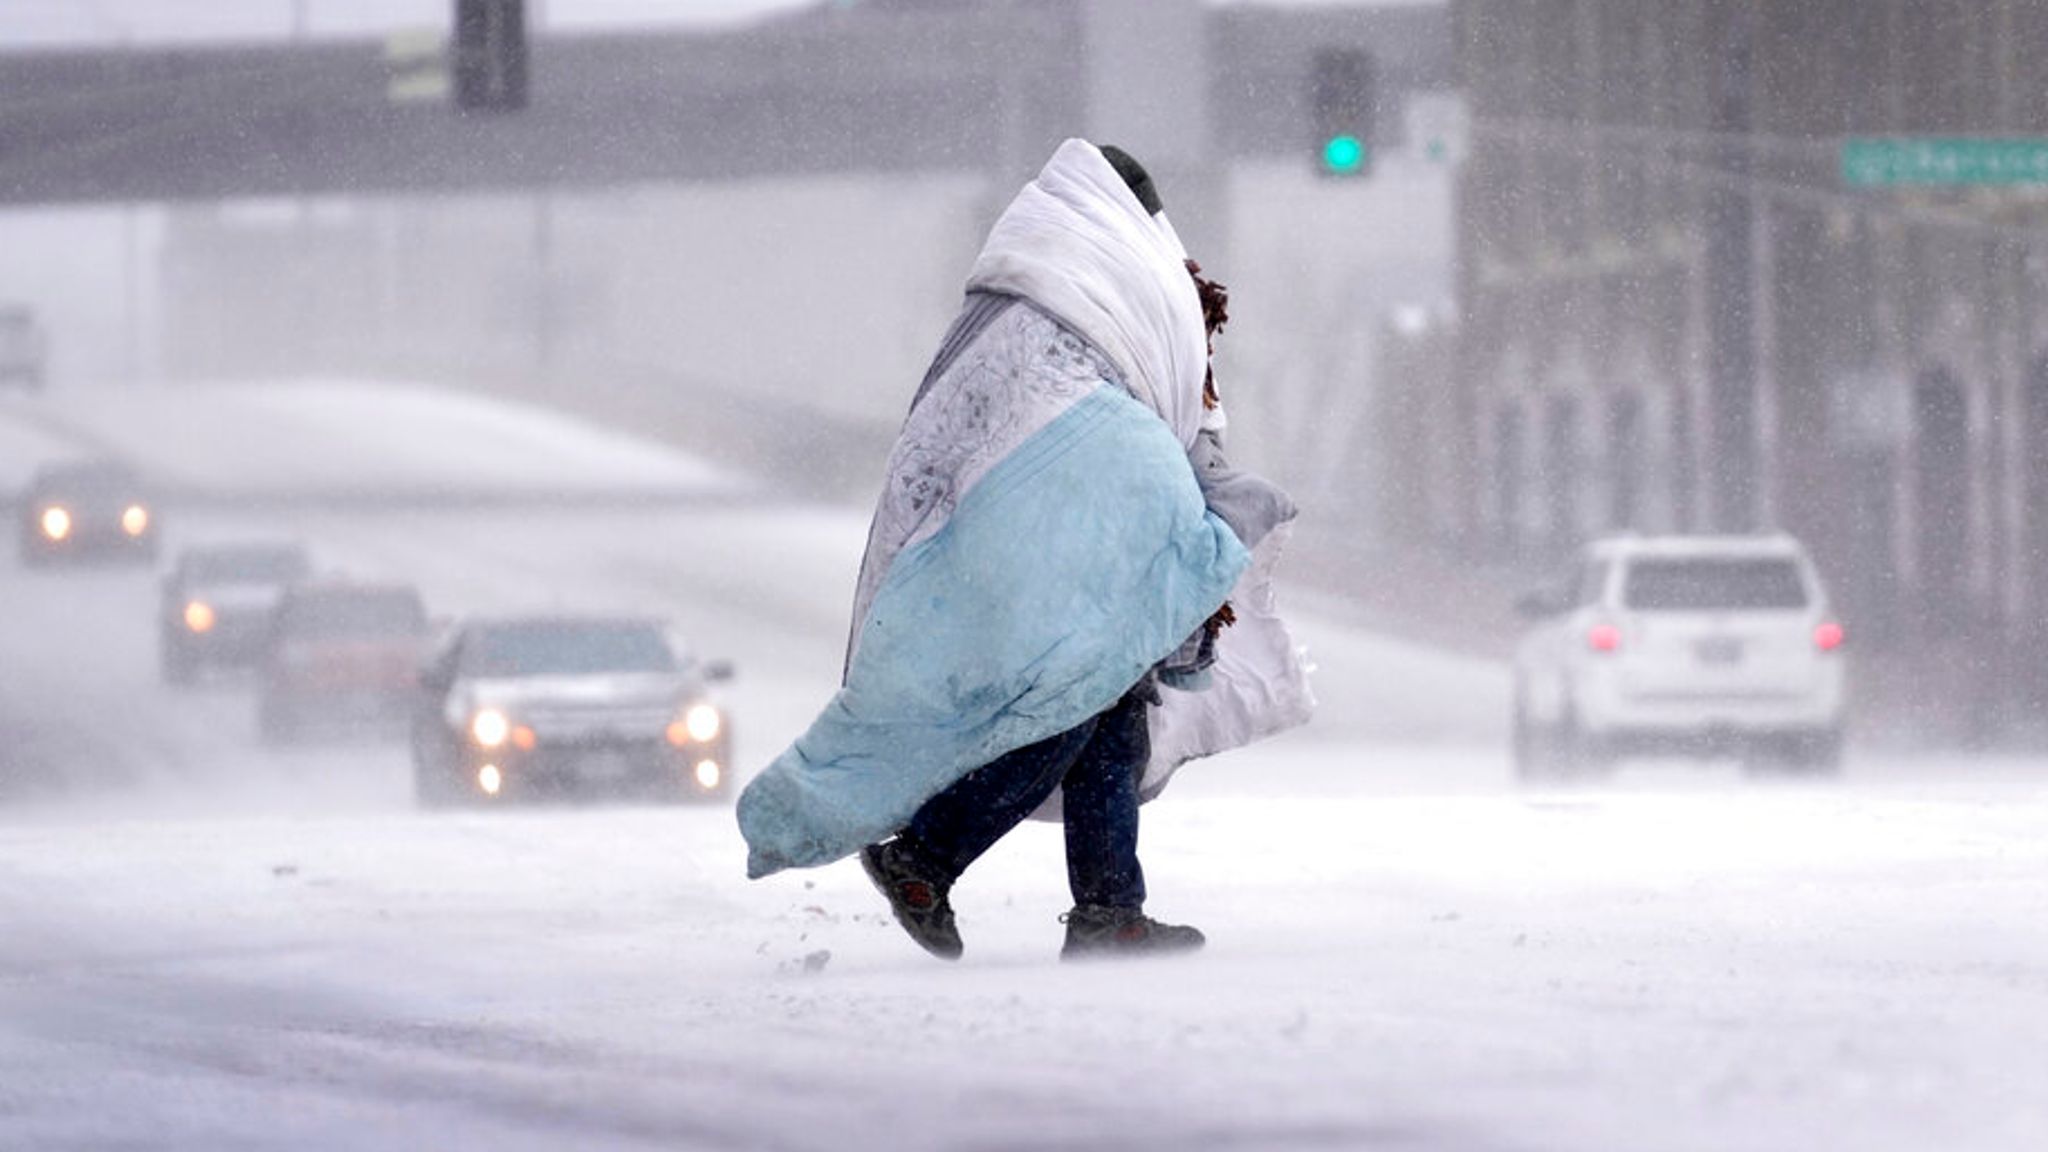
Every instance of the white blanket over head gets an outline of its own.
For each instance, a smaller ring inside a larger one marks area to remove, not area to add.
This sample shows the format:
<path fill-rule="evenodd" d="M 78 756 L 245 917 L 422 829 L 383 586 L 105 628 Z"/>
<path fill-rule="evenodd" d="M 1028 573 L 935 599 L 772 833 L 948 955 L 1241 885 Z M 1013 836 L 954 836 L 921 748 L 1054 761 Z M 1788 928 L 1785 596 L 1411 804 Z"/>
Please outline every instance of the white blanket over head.
<path fill-rule="evenodd" d="M 1003 292 L 1029 299 L 1077 331 L 1115 364 L 1133 396 L 1160 414 L 1184 446 L 1192 446 L 1203 422 L 1202 387 L 1207 365 L 1207 343 L 1199 295 L 1185 267 L 1186 250 L 1165 214 L 1149 215 L 1096 146 L 1077 138 L 1064 142 L 1034 180 L 1023 189 L 997 222 L 969 275 L 968 288 Z"/>

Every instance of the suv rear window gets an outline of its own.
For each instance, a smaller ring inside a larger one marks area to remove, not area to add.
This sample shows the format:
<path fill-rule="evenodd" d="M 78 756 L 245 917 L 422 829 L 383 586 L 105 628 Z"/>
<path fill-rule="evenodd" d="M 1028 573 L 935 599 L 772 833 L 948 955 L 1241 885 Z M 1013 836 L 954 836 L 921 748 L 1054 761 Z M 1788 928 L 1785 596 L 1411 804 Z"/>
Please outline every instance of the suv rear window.
<path fill-rule="evenodd" d="M 1688 559 L 1636 559 L 1629 564 L 1622 598 L 1627 609 L 1643 611 L 1797 610 L 1808 606 L 1807 592 L 1797 562 L 1787 558 L 1725 559 L 1692 558 Z"/>

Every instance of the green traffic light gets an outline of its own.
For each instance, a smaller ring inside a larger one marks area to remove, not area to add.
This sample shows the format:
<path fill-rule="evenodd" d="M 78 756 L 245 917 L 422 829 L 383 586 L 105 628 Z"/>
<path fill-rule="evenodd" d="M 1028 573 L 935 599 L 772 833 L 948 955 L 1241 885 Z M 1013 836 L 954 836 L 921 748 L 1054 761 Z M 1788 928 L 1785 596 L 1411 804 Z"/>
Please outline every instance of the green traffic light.
<path fill-rule="evenodd" d="M 1334 174 L 1354 174 L 1362 170 L 1368 151 L 1358 138 L 1350 135 L 1338 135 L 1328 139 L 1322 149 L 1323 169 Z"/>

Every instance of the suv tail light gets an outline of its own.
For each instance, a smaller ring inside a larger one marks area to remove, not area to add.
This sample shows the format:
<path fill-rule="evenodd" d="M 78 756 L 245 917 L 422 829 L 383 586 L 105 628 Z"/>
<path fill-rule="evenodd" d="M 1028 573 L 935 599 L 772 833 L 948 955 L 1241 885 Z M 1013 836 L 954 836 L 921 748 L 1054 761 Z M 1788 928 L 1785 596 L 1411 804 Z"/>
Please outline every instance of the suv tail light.
<path fill-rule="evenodd" d="M 1817 649 L 1823 652 L 1831 652 L 1841 647 L 1845 640 L 1845 630 L 1836 622 L 1824 622 L 1816 627 L 1814 633 L 1814 643 Z"/>
<path fill-rule="evenodd" d="M 1610 653 L 1620 650 L 1622 639 L 1622 632 L 1615 624 L 1595 624 L 1588 630 L 1587 637 L 1588 646 L 1592 651 Z"/>

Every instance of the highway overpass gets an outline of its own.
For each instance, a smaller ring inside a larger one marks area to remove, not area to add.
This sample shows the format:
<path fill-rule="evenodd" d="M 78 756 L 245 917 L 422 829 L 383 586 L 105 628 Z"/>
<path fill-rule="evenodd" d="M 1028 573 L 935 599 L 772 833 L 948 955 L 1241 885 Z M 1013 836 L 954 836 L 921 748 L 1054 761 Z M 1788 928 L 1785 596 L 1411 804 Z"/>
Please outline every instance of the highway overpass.
<path fill-rule="evenodd" d="M 1187 170 L 1307 147 L 1307 61 L 1319 47 L 1366 47 L 1380 59 L 1388 111 L 1410 90 L 1452 85 L 1449 20 L 1442 6 L 1330 9 L 1091 4 L 1079 0 L 889 1 L 818 7 L 726 31 L 539 36 L 531 47 L 531 106 L 517 114 L 462 114 L 431 90 L 444 30 L 380 41 L 0 54 L 0 204 L 163 201 L 272 195 L 594 187 L 649 181 L 696 181 L 823 172 L 964 169 L 1023 172 L 1062 137 L 1132 120 L 1104 113 L 1116 101 L 1156 116 L 1117 82 L 1131 24 L 1180 24 L 1175 59 L 1151 63 L 1192 96 L 1164 112 L 1201 130 L 1171 166 Z M 1126 39 L 1101 35 L 1106 13 L 1120 9 Z"/>

